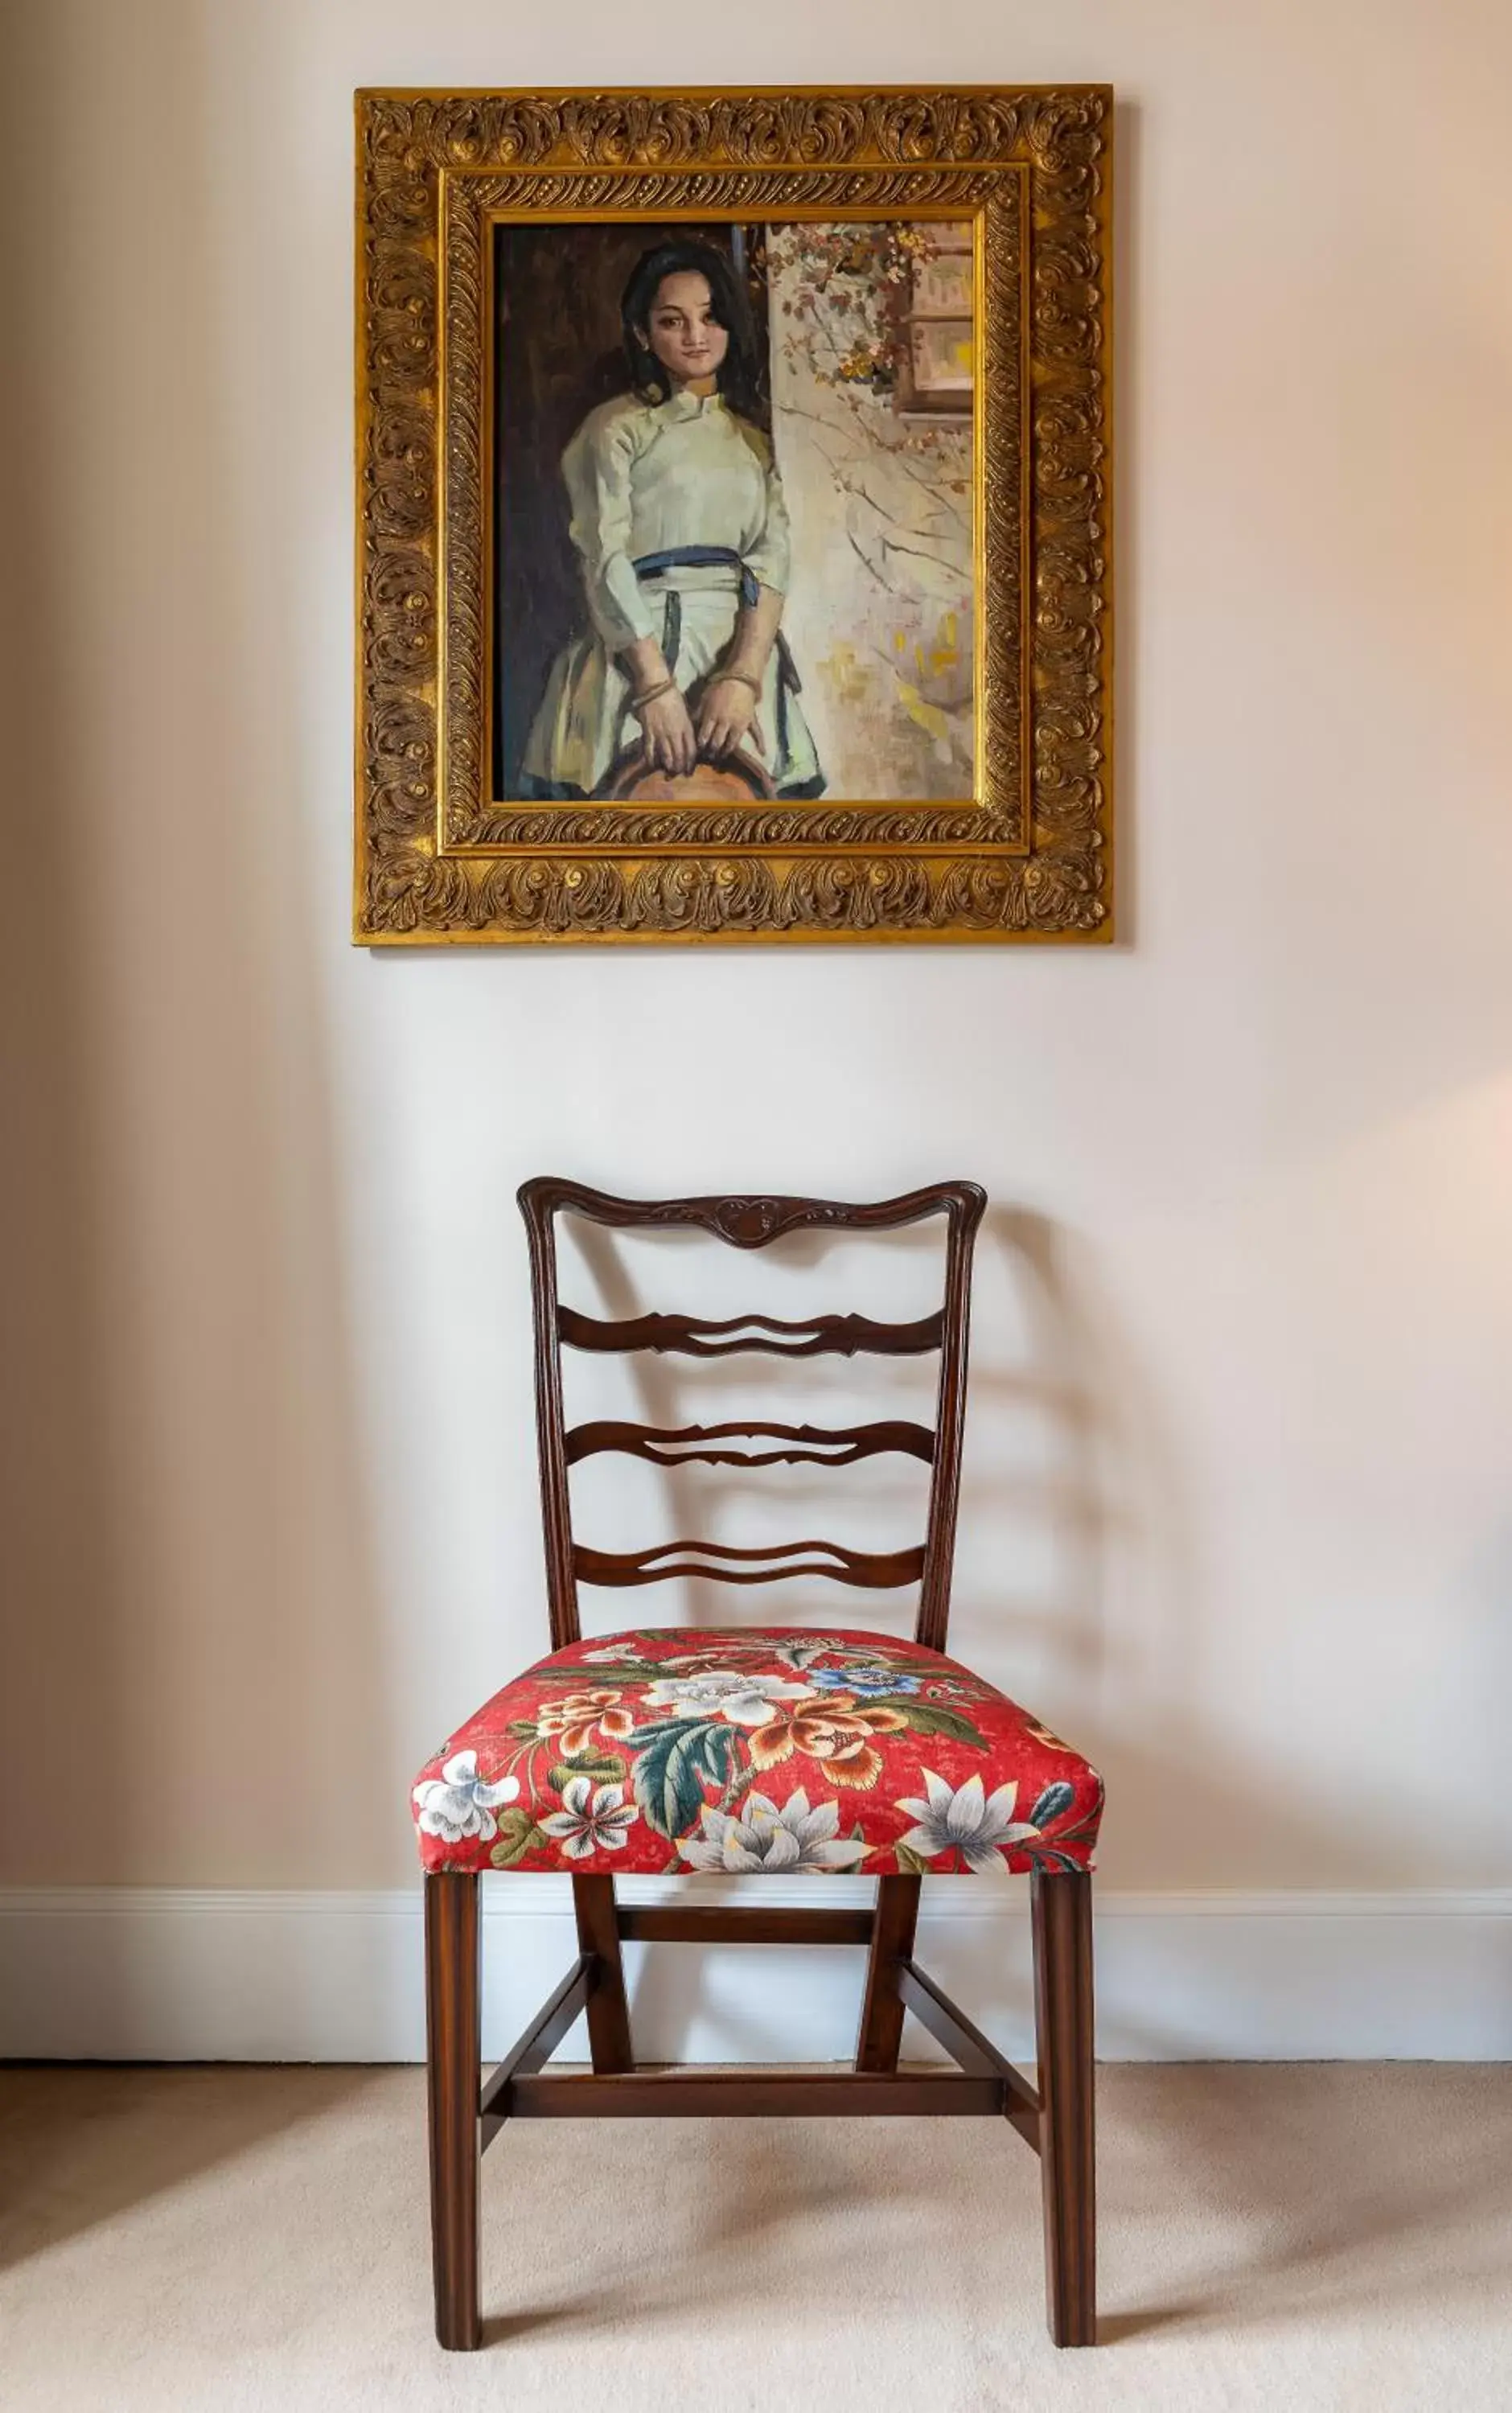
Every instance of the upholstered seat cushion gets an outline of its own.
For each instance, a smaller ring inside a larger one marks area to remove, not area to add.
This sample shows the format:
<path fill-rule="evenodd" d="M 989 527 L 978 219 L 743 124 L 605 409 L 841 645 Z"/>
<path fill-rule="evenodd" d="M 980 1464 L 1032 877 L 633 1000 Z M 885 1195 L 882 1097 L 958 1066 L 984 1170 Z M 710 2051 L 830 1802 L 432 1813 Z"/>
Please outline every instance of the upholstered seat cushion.
<path fill-rule="evenodd" d="M 658 1873 L 843 1873 L 957 1874 L 1090 1868 L 1104 1794 L 1090 1763 L 992 1686 L 946 1656 L 877 1634 L 773 1628 L 716 1631 L 637 1630 L 573 1645 L 539 1662 L 497 1695 L 443 1745 L 412 1789 L 422 1860 L 426 1870 Z"/>

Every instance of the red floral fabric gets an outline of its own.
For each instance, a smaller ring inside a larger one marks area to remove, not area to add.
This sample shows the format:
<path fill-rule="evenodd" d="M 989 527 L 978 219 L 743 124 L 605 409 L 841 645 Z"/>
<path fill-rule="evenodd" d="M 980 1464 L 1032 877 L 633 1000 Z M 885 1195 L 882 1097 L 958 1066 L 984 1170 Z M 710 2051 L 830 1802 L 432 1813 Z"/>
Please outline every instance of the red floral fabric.
<path fill-rule="evenodd" d="M 715 1631 L 638 1630 L 578 1643 L 541 1660 L 497 1694 L 441 1747 L 411 1790 L 422 1859 L 425 1870 L 660 1873 L 994 1873 L 1090 1869 L 1104 1795 L 1100 1777 L 1082 1756 L 961 1664 L 913 1644 L 862 1631 L 810 1633 L 789 1628 Z"/>

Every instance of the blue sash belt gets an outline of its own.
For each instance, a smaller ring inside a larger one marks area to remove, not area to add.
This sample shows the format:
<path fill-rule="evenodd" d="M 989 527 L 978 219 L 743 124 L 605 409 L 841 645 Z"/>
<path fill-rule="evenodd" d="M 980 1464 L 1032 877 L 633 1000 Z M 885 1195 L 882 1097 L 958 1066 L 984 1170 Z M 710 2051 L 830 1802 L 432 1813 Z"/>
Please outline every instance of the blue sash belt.
<path fill-rule="evenodd" d="M 702 544 L 691 544 L 653 553 L 634 559 L 631 566 L 640 579 L 656 579 L 670 570 L 683 568 L 724 568 L 736 571 L 741 603 L 749 608 L 757 604 L 760 591 L 758 579 L 740 555 L 732 548 Z M 776 640 L 778 671 L 777 703 L 777 748 L 779 761 L 788 751 L 787 696 L 801 692 L 801 683 L 784 635 L 779 630 Z M 674 672 L 680 640 L 682 612 L 680 594 L 674 588 L 666 594 L 666 618 L 661 648 L 670 672 Z"/>
<path fill-rule="evenodd" d="M 741 600 L 746 606 L 753 606 L 758 601 L 759 583 L 741 555 L 734 549 L 711 545 L 692 544 L 657 552 L 636 558 L 631 565 L 640 578 L 659 577 L 670 570 L 680 568 L 724 568 L 737 571 Z"/>

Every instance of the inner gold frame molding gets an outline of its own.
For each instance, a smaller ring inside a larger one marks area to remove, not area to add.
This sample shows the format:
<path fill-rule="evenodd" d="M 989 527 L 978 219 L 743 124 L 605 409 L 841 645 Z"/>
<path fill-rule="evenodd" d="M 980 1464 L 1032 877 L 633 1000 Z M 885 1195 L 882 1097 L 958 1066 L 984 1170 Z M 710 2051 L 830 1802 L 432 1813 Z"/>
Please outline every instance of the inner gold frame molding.
<path fill-rule="evenodd" d="M 1112 937 L 1109 289 L 1113 96 L 1106 86 L 653 92 L 362 92 L 357 95 L 357 418 L 358 697 L 354 939 L 360 944 L 816 940 L 1093 941 Z M 508 803 L 488 793 L 492 279 L 486 269 L 493 221 L 645 216 L 652 218 L 969 217 L 973 221 L 979 357 L 974 480 L 976 793 L 963 804 L 761 803 L 732 808 Z"/>

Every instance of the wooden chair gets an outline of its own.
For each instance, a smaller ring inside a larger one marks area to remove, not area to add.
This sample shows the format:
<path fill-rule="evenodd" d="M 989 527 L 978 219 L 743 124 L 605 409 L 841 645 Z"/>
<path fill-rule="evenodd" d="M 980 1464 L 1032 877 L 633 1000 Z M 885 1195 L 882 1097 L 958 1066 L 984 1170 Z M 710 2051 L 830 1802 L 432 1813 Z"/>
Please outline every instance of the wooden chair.
<path fill-rule="evenodd" d="M 521 1190 L 532 1261 L 539 1435 L 552 1651 L 457 1731 L 413 1788 L 424 1873 L 430 2149 L 437 2331 L 443 2347 L 479 2346 L 479 2159 L 509 2119 L 630 2115 L 972 2114 L 1005 2120 L 1041 2157 L 1049 2332 L 1059 2346 L 1094 2343 L 1093 2019 L 1090 1860 L 1103 1794 L 1093 1769 L 997 1691 L 944 1655 L 966 1395 L 971 1264 L 985 1192 L 956 1181 L 868 1206 L 792 1197 L 711 1197 L 634 1203 L 551 1177 Z M 911 1324 L 832 1314 L 793 1324 L 757 1315 L 713 1322 L 672 1312 L 600 1321 L 558 1303 L 555 1222 L 563 1210 L 615 1228 L 696 1227 L 742 1251 L 803 1228 L 866 1234 L 946 1217 L 945 1290 L 941 1310 Z M 886 1451 L 907 1452 L 931 1468 L 926 1540 L 916 1549 L 871 1554 L 817 1541 L 763 1549 L 683 1541 L 638 1553 L 601 1553 L 574 1541 L 569 1468 L 603 1450 L 669 1464 L 847 1463 Z M 844 2073 L 637 2070 L 621 1954 L 622 1941 L 865 1946 L 867 1971 L 854 2069 Z M 936 1426 L 880 1422 L 838 1431 L 758 1421 L 667 1430 L 611 1422 L 565 1427 L 560 1352 L 674 1351 L 704 1359 L 752 1349 L 788 1355 L 939 1353 Z M 922 1876 L 939 1872 L 1025 1869 L 1030 1879 L 1039 2083 L 1033 2088 L 913 1961 Z M 689 1572 L 746 1584 L 814 1574 L 865 1589 L 920 1583 L 915 1641 L 780 1627 L 580 1638 L 577 1585 L 637 1586 Z M 486 2084 L 481 2070 L 478 1878 L 484 1869 L 571 1871 L 581 1953 L 573 1966 Z M 875 1909 L 616 1906 L 614 1873 L 670 1866 L 687 1870 L 880 1867 Z M 910 2009 L 958 2065 L 953 2073 L 898 2072 L 903 2012 Z M 542 2073 L 549 2055 L 586 2011 L 592 2073 Z M 1015 1817 L 1018 1792 L 1033 1787 L 1028 1819 Z"/>

